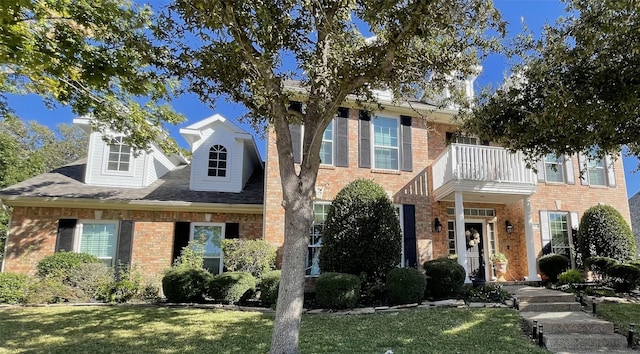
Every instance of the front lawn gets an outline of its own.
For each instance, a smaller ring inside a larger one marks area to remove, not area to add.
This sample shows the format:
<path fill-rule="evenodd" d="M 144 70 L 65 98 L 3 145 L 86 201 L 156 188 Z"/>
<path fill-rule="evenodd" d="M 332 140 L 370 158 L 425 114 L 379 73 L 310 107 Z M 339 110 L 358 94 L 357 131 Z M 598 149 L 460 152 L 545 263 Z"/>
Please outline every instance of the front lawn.
<path fill-rule="evenodd" d="M 264 353 L 268 351 L 273 320 L 272 314 L 201 309 L 125 306 L 76 307 L 14 308 L 0 310 L 0 353 L 255 353 Z M 383 353 L 388 350 L 398 353 L 549 353 L 532 344 L 521 332 L 518 313 L 510 309 L 416 309 L 394 313 L 348 316 L 318 315 L 304 315 L 301 333 L 301 352 L 306 353 Z"/>
<path fill-rule="evenodd" d="M 630 322 L 636 324 L 636 333 L 635 337 L 636 341 L 640 339 L 637 333 L 640 328 L 640 304 L 628 303 L 598 303 L 596 306 L 596 314 L 602 318 L 613 323 L 619 330 L 622 334 L 626 335 L 628 331 Z"/>

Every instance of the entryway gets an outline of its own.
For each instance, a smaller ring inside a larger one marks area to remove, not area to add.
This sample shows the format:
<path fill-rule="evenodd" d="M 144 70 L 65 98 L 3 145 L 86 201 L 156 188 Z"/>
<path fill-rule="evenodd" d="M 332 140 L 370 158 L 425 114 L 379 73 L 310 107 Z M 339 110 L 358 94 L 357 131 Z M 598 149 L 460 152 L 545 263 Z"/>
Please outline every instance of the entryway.
<path fill-rule="evenodd" d="M 485 245 L 484 244 L 484 224 L 477 222 L 471 222 L 469 223 L 465 223 L 465 233 L 467 252 L 467 272 L 470 279 L 474 282 L 482 282 L 486 281 Z"/>

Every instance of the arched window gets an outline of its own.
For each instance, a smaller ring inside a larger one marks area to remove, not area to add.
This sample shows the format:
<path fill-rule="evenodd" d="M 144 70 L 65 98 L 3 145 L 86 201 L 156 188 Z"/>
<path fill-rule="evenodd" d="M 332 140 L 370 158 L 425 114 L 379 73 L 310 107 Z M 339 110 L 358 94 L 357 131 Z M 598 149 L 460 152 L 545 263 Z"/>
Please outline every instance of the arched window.
<path fill-rule="evenodd" d="M 224 146 L 220 145 L 215 145 L 210 148 L 209 153 L 208 172 L 208 176 L 219 177 L 226 177 L 227 163 L 227 150 Z"/>

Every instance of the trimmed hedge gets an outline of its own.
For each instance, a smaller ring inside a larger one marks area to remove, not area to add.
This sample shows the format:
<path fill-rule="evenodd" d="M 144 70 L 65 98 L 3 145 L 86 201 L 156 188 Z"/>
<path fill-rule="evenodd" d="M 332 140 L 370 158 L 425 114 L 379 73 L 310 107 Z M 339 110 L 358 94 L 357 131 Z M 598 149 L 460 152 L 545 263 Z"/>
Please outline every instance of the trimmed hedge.
<path fill-rule="evenodd" d="M 426 279 L 426 289 L 425 293 L 426 297 L 436 299 L 441 299 L 453 297 L 461 293 L 466 275 L 465 269 L 454 259 L 444 257 L 428 261 L 424 263 L 423 267 L 425 271 Z"/>
<path fill-rule="evenodd" d="M 600 256 L 609 257 L 624 262 L 635 258 L 637 251 L 636 241 L 631 229 L 618 210 L 608 205 L 597 205 L 586 210 L 582 217 L 578 233 L 578 237 L 580 252 L 583 259 L 594 256 Z"/>
<path fill-rule="evenodd" d="M 585 280 L 581 271 L 576 269 L 572 269 L 564 272 L 559 275 L 558 279 L 561 284 L 566 284 L 581 283 Z"/>
<path fill-rule="evenodd" d="M 609 267 L 606 272 L 608 279 L 608 281 L 612 288 L 617 292 L 628 293 L 637 288 L 640 284 L 640 269 L 633 265 L 629 264 L 616 264 Z"/>
<path fill-rule="evenodd" d="M 200 302 L 204 301 L 204 296 L 207 292 L 209 284 L 213 276 L 207 271 L 203 269 L 197 269 L 174 267 L 166 271 L 162 280 L 162 288 L 165 296 L 169 302 Z"/>
<path fill-rule="evenodd" d="M 326 308 L 338 309 L 349 308 L 353 308 L 356 304 L 360 296 L 361 282 L 357 276 L 351 274 L 330 272 L 324 272 L 318 278 L 316 284 L 316 300 L 319 306 Z"/>
<path fill-rule="evenodd" d="M 29 288 L 29 279 L 27 275 L 14 273 L 0 273 L 0 303 L 15 304 L 23 303 L 26 301 Z"/>
<path fill-rule="evenodd" d="M 608 268 L 614 265 L 619 263 L 618 261 L 612 258 L 599 256 L 593 256 L 595 257 L 590 257 L 585 260 L 585 264 L 587 267 L 593 274 L 596 280 L 603 281 L 606 277 L 606 273 Z"/>
<path fill-rule="evenodd" d="M 80 265 L 88 263 L 103 263 L 96 257 L 87 253 L 65 252 L 58 252 L 54 254 L 43 258 L 37 265 L 37 276 L 42 278 L 53 277 L 59 277 L 66 278 L 72 269 L 77 269 Z"/>
<path fill-rule="evenodd" d="M 243 272 L 228 272 L 216 275 L 209 281 L 209 289 L 208 294 L 215 300 L 230 304 L 234 304 L 245 298 L 250 292 L 255 290 L 257 282 L 256 278 L 249 273 Z"/>
<path fill-rule="evenodd" d="M 547 277 L 550 282 L 555 283 L 558 281 L 558 276 L 565 271 L 570 268 L 570 261 L 566 256 L 558 254 L 548 254 L 543 256 L 538 259 L 538 267 L 539 271 Z"/>
<path fill-rule="evenodd" d="M 419 303 L 423 300 L 426 284 L 426 279 L 423 273 L 417 269 L 413 268 L 395 268 L 388 273 L 386 284 L 388 297 L 391 304 L 400 304 Z"/>
<path fill-rule="evenodd" d="M 260 283 L 261 300 L 263 305 L 269 307 L 275 305 L 277 302 L 278 293 L 281 275 L 281 270 L 274 270 L 263 273 Z"/>

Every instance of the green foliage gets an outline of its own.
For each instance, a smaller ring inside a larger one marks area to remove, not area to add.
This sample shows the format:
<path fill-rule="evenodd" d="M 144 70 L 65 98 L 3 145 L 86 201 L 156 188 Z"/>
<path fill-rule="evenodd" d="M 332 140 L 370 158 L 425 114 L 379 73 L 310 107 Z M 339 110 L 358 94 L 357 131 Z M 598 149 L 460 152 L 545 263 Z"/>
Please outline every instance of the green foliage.
<path fill-rule="evenodd" d="M 426 284 L 426 278 L 422 272 L 414 268 L 397 268 L 390 271 L 387 276 L 387 280 L 386 284 L 388 297 L 391 304 L 397 304 L 420 303 L 424 296 Z"/>
<path fill-rule="evenodd" d="M 425 262 L 423 266 L 427 280 L 425 296 L 430 298 L 441 299 L 452 297 L 460 293 L 464 282 L 466 273 L 463 267 L 454 259 L 444 257 Z"/>
<path fill-rule="evenodd" d="M 507 300 L 512 298 L 511 293 L 505 290 L 501 284 L 486 284 L 481 286 L 475 287 L 470 286 L 466 288 L 464 295 L 466 302 L 486 302 L 505 303 Z"/>
<path fill-rule="evenodd" d="M 356 304 L 360 296 L 361 280 L 356 276 L 351 274 L 330 272 L 324 272 L 318 278 L 316 284 L 316 300 L 319 306 L 326 308 L 336 309 L 353 308 Z"/>
<path fill-rule="evenodd" d="M 278 295 L 281 274 L 281 270 L 271 270 L 263 273 L 260 282 L 259 286 L 261 294 L 261 301 L 264 306 L 270 307 L 276 304 Z"/>
<path fill-rule="evenodd" d="M 8 273 L 0 273 L 0 304 L 17 304 L 25 302 L 29 286 L 29 279 L 27 275 L 14 273 Z"/>
<path fill-rule="evenodd" d="M 227 272 L 216 275 L 210 280 L 208 294 L 215 300 L 230 304 L 234 304 L 247 298 L 256 287 L 257 281 L 250 273 L 242 272 Z"/>
<path fill-rule="evenodd" d="M 173 267 L 183 269 L 192 269 L 199 270 L 204 269 L 204 261 L 205 241 L 199 238 L 195 238 L 194 240 L 189 241 L 188 245 L 182 248 L 180 255 L 174 263 Z"/>
<path fill-rule="evenodd" d="M 163 292 L 168 302 L 202 302 L 208 290 L 209 284 L 213 276 L 207 271 L 203 269 L 184 268 L 178 267 L 173 267 L 165 272 L 162 282 L 162 286 Z"/>
<path fill-rule="evenodd" d="M 102 263 L 97 257 L 86 253 L 66 252 L 57 252 L 52 255 L 46 256 L 36 264 L 37 271 L 36 275 L 42 278 L 58 277 L 66 280 L 71 270 L 80 267 L 80 265 L 87 263 Z"/>
<path fill-rule="evenodd" d="M 118 264 L 117 275 L 111 277 L 108 282 L 105 282 L 100 285 L 97 297 L 100 300 L 112 303 L 125 303 L 134 300 L 142 300 L 155 299 L 158 297 L 158 293 L 153 294 L 153 291 L 145 281 L 143 276 L 137 268 L 122 264 Z"/>
<path fill-rule="evenodd" d="M 274 269 L 277 249 L 265 240 L 226 239 L 222 241 L 224 265 L 229 271 L 247 272 L 252 274 L 255 278 L 260 278 L 262 273 Z"/>
<path fill-rule="evenodd" d="M 589 270 L 591 270 L 595 280 L 601 281 L 605 280 L 606 274 L 607 269 L 611 266 L 619 263 L 618 261 L 612 258 L 606 257 L 596 256 L 592 256 L 594 257 L 589 257 L 585 260 L 585 264 Z"/>
<path fill-rule="evenodd" d="M 326 272 L 335 272 L 353 274 L 361 277 L 367 283 L 372 283 L 376 281 L 384 282 L 389 271 L 398 265 L 401 255 L 401 232 L 398 216 L 393 205 L 382 187 L 370 180 L 358 179 L 348 184 L 338 193 L 330 206 L 322 236 L 322 249 L 320 253 L 320 268 Z"/>
<path fill-rule="evenodd" d="M 616 264 L 609 267 L 606 272 L 609 285 L 617 292 L 623 292 L 628 293 L 637 288 L 640 283 L 640 269 L 630 264 Z"/>
<path fill-rule="evenodd" d="M 99 263 L 82 263 L 77 267 L 70 270 L 66 282 L 70 286 L 78 290 L 78 295 L 83 301 L 104 300 L 107 298 L 103 295 L 104 290 L 110 286 L 109 284 L 114 283 L 114 274 L 113 269 L 101 262 Z"/>
<path fill-rule="evenodd" d="M 548 254 L 543 256 L 538 259 L 538 268 L 541 273 L 546 276 L 551 283 L 556 283 L 558 280 L 558 276 L 565 271 L 570 268 L 569 258 L 559 254 Z"/>
<path fill-rule="evenodd" d="M 31 304 L 49 304 L 82 301 L 82 293 L 78 295 L 77 291 L 67 284 L 64 281 L 61 277 L 48 277 L 44 278 L 37 278 L 32 281 L 29 288 L 26 303 Z"/>
<path fill-rule="evenodd" d="M 620 213 L 613 207 L 606 205 L 596 205 L 586 210 L 582 217 L 578 233 L 579 247 L 583 258 L 595 256 L 600 256 L 609 257 L 617 260 L 623 262 L 634 259 L 637 252 L 637 247 L 635 238 L 629 226 Z"/>
<path fill-rule="evenodd" d="M 582 283 L 584 280 L 584 278 L 581 271 L 576 269 L 570 269 L 560 274 L 558 278 L 560 284 L 565 284 Z"/>
<path fill-rule="evenodd" d="M 495 263 L 507 263 L 508 261 L 508 260 L 505 254 L 498 252 L 494 253 L 490 256 L 490 262 Z"/>
<path fill-rule="evenodd" d="M 579 0 L 567 0 L 567 13 L 555 23 L 545 27 L 544 35 L 536 36 L 526 33 L 513 42 L 513 52 L 522 59 L 509 71 L 513 72 L 510 84 L 502 86 L 495 92 L 487 92 L 466 121 L 464 129 L 478 135 L 480 139 L 495 142 L 499 145 L 521 151 L 535 159 L 550 153 L 561 155 L 588 151 L 595 146 L 602 152 L 619 153 L 621 145 L 626 145 L 631 154 L 638 155 L 640 151 L 637 133 L 640 129 L 640 121 L 638 112 L 640 83 L 627 78 L 640 76 L 640 69 L 635 63 L 640 62 L 640 51 L 629 41 L 637 35 L 634 24 L 640 22 L 640 13 L 635 2 L 623 2 L 611 0 L 594 2 Z"/>

